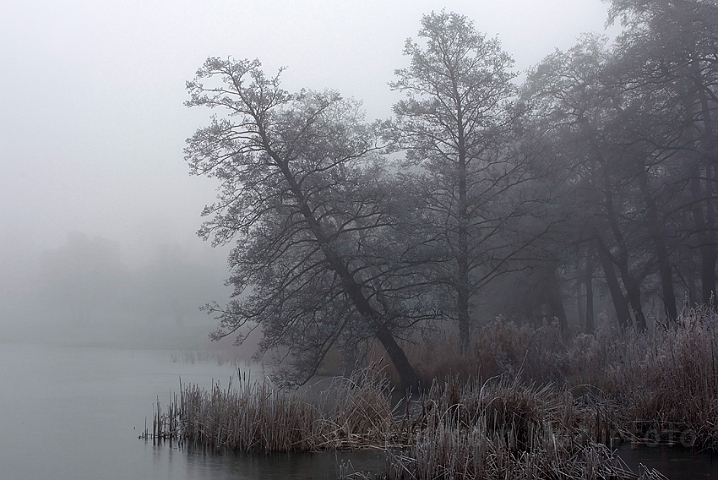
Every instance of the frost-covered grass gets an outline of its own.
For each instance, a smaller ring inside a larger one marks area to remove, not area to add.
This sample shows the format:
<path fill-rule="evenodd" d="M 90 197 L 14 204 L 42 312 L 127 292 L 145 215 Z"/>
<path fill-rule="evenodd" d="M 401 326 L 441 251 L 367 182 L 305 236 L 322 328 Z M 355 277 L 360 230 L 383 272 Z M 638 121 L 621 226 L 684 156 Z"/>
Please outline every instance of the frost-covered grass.
<path fill-rule="evenodd" d="M 433 377 L 423 395 L 392 405 L 392 387 L 384 371 L 373 366 L 359 371 L 349 378 L 338 378 L 306 390 L 281 390 L 265 379 L 253 382 L 243 378 L 232 387 L 207 390 L 188 384 L 162 414 L 158 409 L 150 439 L 172 439 L 186 446 L 243 452 L 295 452 L 366 448 L 386 449 L 389 456 L 385 478 L 397 479 L 474 478 L 508 478 L 651 479 L 662 478 L 654 471 L 631 472 L 611 449 L 615 441 L 645 439 L 646 432 L 691 432 L 690 442 L 702 448 L 718 449 L 718 375 L 717 370 L 718 316 L 705 308 L 685 311 L 677 321 L 644 333 L 606 329 L 565 339 L 553 325 L 531 330 L 499 319 L 481 329 L 468 357 L 459 358 L 449 344 L 430 343 L 412 354 L 424 378 Z"/>
<path fill-rule="evenodd" d="M 389 384 L 385 377 L 372 369 L 364 369 L 347 378 L 337 378 L 321 392 L 310 395 L 297 391 L 289 391 L 276 387 L 266 378 L 255 382 L 243 376 L 225 389 L 216 384 L 210 391 L 194 385 L 185 385 L 180 393 L 165 409 L 165 414 L 158 408 L 154 420 L 152 433 L 146 432 L 146 439 L 175 441 L 185 446 L 216 450 L 229 450 L 239 452 L 309 452 L 332 449 L 347 449 L 386 444 L 394 430 Z"/>
<path fill-rule="evenodd" d="M 555 325 L 547 325 L 537 329 L 512 323 L 499 318 L 480 329 L 467 358 L 459 356 L 451 338 L 429 343 L 413 350 L 412 360 L 418 365 L 423 378 L 436 378 L 487 379 L 501 374 L 524 385 L 554 385 L 572 393 L 577 399 L 604 405 L 625 433 L 643 434 L 647 428 L 661 431 L 694 432 L 697 446 L 718 450 L 718 315 L 707 308 L 685 309 L 677 320 L 668 325 L 657 323 L 652 330 L 644 332 L 614 328 L 603 328 L 590 335 L 582 334 L 566 339 Z"/>

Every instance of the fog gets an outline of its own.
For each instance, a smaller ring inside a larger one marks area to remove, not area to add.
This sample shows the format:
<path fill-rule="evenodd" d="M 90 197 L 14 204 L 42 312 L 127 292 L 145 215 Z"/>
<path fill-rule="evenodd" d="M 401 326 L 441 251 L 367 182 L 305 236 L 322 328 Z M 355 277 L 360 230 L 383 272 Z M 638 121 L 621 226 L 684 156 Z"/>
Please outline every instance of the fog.
<path fill-rule="evenodd" d="M 607 5 L 597 0 L 558 0 L 538 2 L 528 0 L 428 1 L 265 1 L 261 2 L 79 1 L 68 2 L 5 0 L 0 23 L 0 205 L 0 340 L 181 348 L 203 345 L 216 324 L 198 309 L 204 302 L 226 300 L 230 291 L 225 285 L 227 247 L 214 249 L 196 236 L 203 205 L 213 202 L 215 185 L 206 178 L 190 178 L 183 157 L 184 140 L 207 121 L 207 112 L 186 109 L 185 85 L 207 56 L 260 58 L 268 71 L 288 65 L 283 84 L 288 90 L 332 88 L 363 101 L 369 118 L 388 118 L 397 95 L 387 87 L 395 69 L 406 65 L 402 53 L 405 38 L 415 36 L 421 15 L 444 7 L 474 19 L 478 30 L 500 38 L 504 49 L 515 57 L 517 69 L 524 70 L 557 48 L 569 48 L 581 32 L 603 31 Z"/>

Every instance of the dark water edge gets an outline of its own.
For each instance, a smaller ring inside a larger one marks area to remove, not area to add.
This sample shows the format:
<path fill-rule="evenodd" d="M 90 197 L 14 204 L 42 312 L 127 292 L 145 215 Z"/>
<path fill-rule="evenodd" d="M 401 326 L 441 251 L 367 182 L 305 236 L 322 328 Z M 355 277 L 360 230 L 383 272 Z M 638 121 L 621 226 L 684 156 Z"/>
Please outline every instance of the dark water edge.
<path fill-rule="evenodd" d="M 671 480 L 718 479 L 718 456 L 714 454 L 689 450 L 679 447 L 660 446 L 652 447 L 641 445 L 635 446 L 625 442 L 617 448 L 620 456 L 633 471 L 637 473 L 641 464 L 649 468 L 654 468 Z"/>
<path fill-rule="evenodd" d="M 381 473 L 386 469 L 387 453 L 377 450 L 366 450 L 347 452 L 341 451 L 333 452 L 290 454 L 238 454 L 227 452 L 221 454 L 181 449 L 164 445 L 154 447 L 158 458 L 170 455 L 184 455 L 187 478 L 207 478 L 223 480 L 287 479 L 296 480 L 323 479 L 337 479 L 342 468 L 346 472 Z M 157 459 L 162 463 L 166 463 L 166 459 Z"/>
<path fill-rule="evenodd" d="M 222 454 L 182 449 L 165 445 L 155 447 L 157 456 L 170 455 L 184 455 L 188 478 L 199 478 L 253 480 L 262 478 L 302 480 L 317 479 L 337 479 L 341 468 L 347 473 L 356 472 L 379 474 L 385 471 L 387 460 L 387 453 L 379 450 L 366 450 L 350 452 L 327 452 L 311 454 L 238 454 L 227 452 Z M 625 443 L 617 448 L 619 455 L 634 472 L 638 474 L 640 465 L 657 470 L 671 480 L 718 479 L 718 455 L 698 452 L 677 447 L 657 446 L 659 447 L 637 446 Z"/>

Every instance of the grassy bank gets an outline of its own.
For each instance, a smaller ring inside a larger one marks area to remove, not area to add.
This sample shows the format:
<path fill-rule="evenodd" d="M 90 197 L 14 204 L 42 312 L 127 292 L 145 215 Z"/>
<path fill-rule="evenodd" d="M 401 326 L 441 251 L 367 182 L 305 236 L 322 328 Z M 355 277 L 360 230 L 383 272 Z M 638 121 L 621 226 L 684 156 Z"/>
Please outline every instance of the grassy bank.
<path fill-rule="evenodd" d="M 388 466 L 385 478 L 392 479 L 547 479 L 654 479 L 663 478 L 658 472 L 646 470 L 637 474 L 631 471 L 611 449 L 597 440 L 607 435 L 607 426 L 598 413 L 597 406 L 578 401 L 567 391 L 550 386 L 539 387 L 508 380 L 504 377 L 483 383 L 468 381 L 462 385 L 455 379 L 441 384 L 435 383 L 421 405 L 421 412 L 411 420 L 410 434 L 407 439 L 408 448 L 395 456 Z"/>
<path fill-rule="evenodd" d="M 656 322 L 655 328 L 642 332 L 612 328 L 603 328 L 590 335 L 582 334 L 566 339 L 554 324 L 537 329 L 517 326 L 498 318 L 480 330 L 467 360 L 451 354 L 456 350 L 440 343 L 414 352 L 414 362 L 421 366 L 424 378 L 436 378 L 485 379 L 501 375 L 525 385 L 553 385 L 572 394 L 577 401 L 593 404 L 613 426 L 614 434 L 640 441 L 650 431 L 662 433 L 660 441 L 669 443 L 671 434 L 677 444 L 681 433 L 688 432 L 693 436 L 690 440 L 696 447 L 718 451 L 718 315 L 706 308 L 686 309 L 677 320 L 668 325 Z"/>
<path fill-rule="evenodd" d="M 565 340 L 553 326 L 531 329 L 498 319 L 481 330 L 468 358 L 459 359 L 450 353 L 456 350 L 437 342 L 413 353 L 424 378 L 434 378 L 422 398 L 408 399 L 392 408 L 390 385 L 383 372 L 369 367 L 346 379 L 337 379 L 327 386 L 308 391 L 282 391 L 267 381 L 254 382 L 244 379 L 226 390 L 216 386 L 209 391 L 186 385 L 164 414 L 158 407 L 153 430 L 145 438 L 170 439 L 195 448 L 244 452 L 291 452 L 367 448 L 385 449 L 391 454 L 384 477 L 392 479 L 477 478 L 564 478 L 597 479 L 662 478 L 656 471 L 631 472 L 611 450 L 616 441 L 684 444 L 718 451 L 718 378 L 716 370 L 718 316 L 704 309 L 686 311 L 672 326 L 660 326 L 646 333 L 606 329 Z"/>

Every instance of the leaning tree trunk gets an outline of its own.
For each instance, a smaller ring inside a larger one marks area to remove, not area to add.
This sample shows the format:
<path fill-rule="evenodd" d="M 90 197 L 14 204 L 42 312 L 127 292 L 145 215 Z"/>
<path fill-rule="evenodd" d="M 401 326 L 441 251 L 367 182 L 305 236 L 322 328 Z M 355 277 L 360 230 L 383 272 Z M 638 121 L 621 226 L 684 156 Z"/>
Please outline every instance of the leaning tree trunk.
<path fill-rule="evenodd" d="M 374 334 L 385 349 L 400 378 L 401 390 L 417 390 L 420 386 L 419 378 L 407 358 L 404 351 L 398 344 L 384 322 L 382 316 L 371 304 L 365 295 L 361 285 L 356 279 L 341 256 L 334 248 L 327 235 L 308 204 L 301 187 L 291 173 L 287 164 L 276 154 L 271 155 L 281 170 L 299 204 L 301 212 L 331 268 L 341 280 L 343 289 L 354 306 L 374 330 Z"/>

